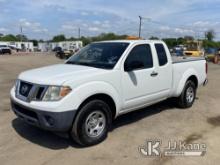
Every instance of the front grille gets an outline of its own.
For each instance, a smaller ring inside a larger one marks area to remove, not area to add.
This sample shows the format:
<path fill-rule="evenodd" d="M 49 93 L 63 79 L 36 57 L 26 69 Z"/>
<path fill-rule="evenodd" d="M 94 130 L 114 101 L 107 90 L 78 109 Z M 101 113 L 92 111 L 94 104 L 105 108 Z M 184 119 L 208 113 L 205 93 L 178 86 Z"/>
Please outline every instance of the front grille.
<path fill-rule="evenodd" d="M 35 112 L 31 111 L 28 109 L 24 107 L 14 103 L 12 103 L 12 107 L 16 110 L 14 111 L 18 111 L 20 113 L 33 118 L 38 119 L 37 114 Z"/>
<path fill-rule="evenodd" d="M 36 94 L 34 99 L 37 100 L 41 100 L 43 97 L 45 93 L 47 88 L 44 86 L 38 86 L 36 89 Z"/>
<path fill-rule="evenodd" d="M 44 85 L 40 85 L 27 82 L 25 81 L 19 80 L 17 81 L 16 92 L 16 97 L 24 101 L 29 102 L 33 100 L 38 101 L 42 100 L 43 97 L 48 87 L 49 86 Z"/>
<path fill-rule="evenodd" d="M 20 84 L 19 89 L 19 93 L 21 96 L 28 97 L 29 94 L 33 86 L 32 84 L 21 81 Z"/>

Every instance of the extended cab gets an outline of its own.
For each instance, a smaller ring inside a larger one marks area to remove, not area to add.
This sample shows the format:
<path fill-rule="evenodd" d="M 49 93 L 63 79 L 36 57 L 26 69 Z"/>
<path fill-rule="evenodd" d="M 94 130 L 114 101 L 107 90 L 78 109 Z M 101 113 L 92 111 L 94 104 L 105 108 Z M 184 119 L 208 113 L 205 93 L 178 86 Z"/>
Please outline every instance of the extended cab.
<path fill-rule="evenodd" d="M 165 43 L 161 41 L 135 40 L 122 40 L 120 41 L 109 41 L 92 43 L 85 47 L 67 60 L 64 64 L 59 64 L 31 70 L 21 73 L 18 77 L 15 85 L 11 90 L 11 103 L 12 109 L 18 117 L 30 124 L 51 131 L 62 131 L 69 132 L 71 137 L 77 142 L 82 145 L 91 145 L 96 144 L 104 140 L 107 135 L 108 131 L 113 120 L 120 115 L 151 105 L 171 97 L 176 99 L 176 103 L 182 108 L 188 108 L 192 106 L 196 96 L 196 91 L 199 86 L 207 83 L 207 64 L 204 58 L 186 58 L 178 57 L 172 58 L 168 49 Z"/>

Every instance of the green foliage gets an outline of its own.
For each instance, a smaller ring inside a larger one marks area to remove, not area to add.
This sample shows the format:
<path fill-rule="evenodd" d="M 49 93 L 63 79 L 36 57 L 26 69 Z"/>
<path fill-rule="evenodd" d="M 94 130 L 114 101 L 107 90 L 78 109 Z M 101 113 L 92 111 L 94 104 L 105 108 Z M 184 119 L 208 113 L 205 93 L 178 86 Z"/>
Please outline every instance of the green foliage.
<path fill-rule="evenodd" d="M 186 43 L 186 39 L 181 37 L 177 39 L 177 43 L 178 45 L 182 45 Z"/>
<path fill-rule="evenodd" d="M 203 43 L 204 48 L 220 48 L 220 42 L 216 42 L 207 40 L 204 40 Z"/>
<path fill-rule="evenodd" d="M 83 36 L 79 39 L 84 43 L 82 44 L 86 45 L 92 42 L 91 38 L 85 37 Z"/>
<path fill-rule="evenodd" d="M 38 40 L 30 40 L 30 42 L 33 42 L 33 46 L 38 46 Z"/>
<path fill-rule="evenodd" d="M 54 36 L 52 40 L 54 42 L 56 42 L 65 41 L 66 39 L 65 35 L 61 34 L 60 35 Z"/>
<path fill-rule="evenodd" d="M 28 39 L 26 35 L 23 35 L 20 34 L 16 35 L 17 40 L 19 41 L 23 41 L 24 42 L 28 41 Z"/>
<path fill-rule="evenodd" d="M 194 37 L 192 36 L 185 36 L 184 39 L 188 41 L 193 41 L 194 39 Z"/>
<path fill-rule="evenodd" d="M 73 37 L 67 38 L 62 34 L 54 36 L 52 40 L 53 42 L 68 41 L 73 41 L 80 40 L 82 41 L 84 45 L 86 45 L 92 42 L 107 40 L 116 40 L 125 39 L 129 36 L 125 35 L 119 35 L 112 33 L 103 33 L 99 35 L 92 37 L 88 37 L 82 36 L 81 38 L 77 38 Z M 186 44 L 186 41 L 190 40 L 194 40 L 195 39 L 191 36 L 185 36 L 184 38 L 180 37 L 181 38 L 166 38 L 162 39 L 168 46 L 170 48 L 174 47 L 181 44 L 182 45 Z M 220 42 L 217 42 L 213 41 L 214 35 L 215 35 L 214 31 L 210 30 L 211 31 L 206 32 L 206 40 L 203 40 L 203 44 L 204 48 L 220 48 Z M 28 40 L 27 36 L 23 35 L 16 35 L 10 34 L 6 35 L 0 34 L 0 41 L 22 41 L 28 41 Z M 38 40 L 40 41 L 34 40 L 30 40 L 33 42 L 34 46 L 38 46 L 38 42 L 43 42 L 43 40 Z M 157 40 L 158 38 L 159 37 L 153 36 L 148 39 L 150 39 Z"/>
<path fill-rule="evenodd" d="M 177 39 L 175 38 L 164 38 L 166 39 L 162 39 L 167 45 L 170 49 L 171 48 L 177 45 L 178 45 Z"/>
<path fill-rule="evenodd" d="M 151 40 L 159 40 L 159 38 L 154 36 L 152 36 L 148 39 Z"/>
<path fill-rule="evenodd" d="M 103 33 L 95 37 L 92 37 L 91 40 L 92 42 L 96 41 L 111 40 L 115 40 L 126 39 L 127 35 L 117 35 L 113 33 Z"/>
<path fill-rule="evenodd" d="M 79 39 L 82 41 L 84 45 L 86 45 L 92 42 L 102 41 L 107 40 L 122 40 L 127 38 L 127 35 L 117 35 L 113 33 L 103 33 L 99 35 L 94 37 L 85 37 L 83 36 Z"/>
<path fill-rule="evenodd" d="M 215 34 L 214 30 L 210 30 L 206 32 L 205 33 L 205 38 L 209 41 L 213 41 L 214 37 L 215 39 Z"/>
<path fill-rule="evenodd" d="M 11 34 L 9 34 L 7 35 L 6 35 L 0 38 L 1 41 L 20 41 L 16 38 L 17 37 Z"/>

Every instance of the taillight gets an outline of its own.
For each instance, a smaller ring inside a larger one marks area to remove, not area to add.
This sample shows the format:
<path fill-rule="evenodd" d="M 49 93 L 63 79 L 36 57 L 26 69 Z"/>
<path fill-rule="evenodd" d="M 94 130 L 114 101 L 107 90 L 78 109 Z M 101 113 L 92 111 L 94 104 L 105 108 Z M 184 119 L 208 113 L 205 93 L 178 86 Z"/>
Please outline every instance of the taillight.
<path fill-rule="evenodd" d="M 206 75 L 208 72 L 208 63 L 206 61 L 206 67 L 205 65 L 206 71 Z"/>

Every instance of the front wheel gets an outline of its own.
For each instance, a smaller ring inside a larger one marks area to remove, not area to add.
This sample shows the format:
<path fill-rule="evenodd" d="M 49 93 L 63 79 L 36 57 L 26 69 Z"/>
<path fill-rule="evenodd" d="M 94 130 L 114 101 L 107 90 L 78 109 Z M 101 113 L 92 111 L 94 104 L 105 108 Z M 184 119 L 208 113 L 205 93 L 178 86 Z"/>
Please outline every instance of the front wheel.
<path fill-rule="evenodd" d="M 184 88 L 181 94 L 177 99 L 178 106 L 181 108 L 190 108 L 193 104 L 195 100 L 196 96 L 196 87 L 194 82 L 190 80 L 189 79 L 186 83 Z"/>
<path fill-rule="evenodd" d="M 108 131 L 111 124 L 111 111 L 108 105 L 104 101 L 100 100 L 93 100 L 84 105 L 79 111 L 78 115 L 77 115 L 70 132 L 70 137 L 76 142 L 83 146 L 89 146 L 100 143 L 100 142 L 104 140 L 107 136 Z"/>

